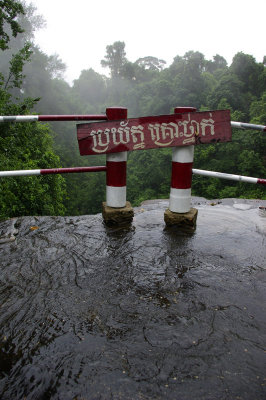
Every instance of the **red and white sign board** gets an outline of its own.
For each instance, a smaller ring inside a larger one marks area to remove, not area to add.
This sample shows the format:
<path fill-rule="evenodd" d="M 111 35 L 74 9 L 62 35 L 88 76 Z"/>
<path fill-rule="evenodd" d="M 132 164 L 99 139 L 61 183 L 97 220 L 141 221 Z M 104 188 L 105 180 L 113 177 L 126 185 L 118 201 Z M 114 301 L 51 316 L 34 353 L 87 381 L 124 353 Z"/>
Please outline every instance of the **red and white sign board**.
<path fill-rule="evenodd" d="M 77 134 L 80 152 L 81 155 L 91 155 L 112 153 L 116 153 L 124 151 L 141 150 L 155 148 L 161 148 L 209 143 L 226 142 L 231 141 L 232 132 L 231 134 L 230 110 L 220 110 L 218 111 L 195 112 L 180 114 L 153 116 L 122 120 L 90 123 L 77 125 Z"/>

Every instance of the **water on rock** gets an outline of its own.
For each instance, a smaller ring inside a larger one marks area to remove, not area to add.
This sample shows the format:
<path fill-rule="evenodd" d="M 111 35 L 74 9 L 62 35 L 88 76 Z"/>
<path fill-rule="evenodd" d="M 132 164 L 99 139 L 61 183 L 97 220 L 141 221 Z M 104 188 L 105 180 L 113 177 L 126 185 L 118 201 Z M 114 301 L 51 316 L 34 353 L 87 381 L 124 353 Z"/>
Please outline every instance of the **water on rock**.
<path fill-rule="evenodd" d="M 138 400 L 153 399 L 211 400 L 220 399 L 261 400 L 266 398 L 266 247 L 265 243 L 266 219 L 259 214 L 258 207 L 266 205 L 264 201 L 231 200 L 215 201 L 193 198 L 193 206 L 199 209 L 196 234 L 185 234 L 173 229 L 165 229 L 163 214 L 168 201 L 149 201 L 136 210 L 132 226 L 119 229 L 109 228 L 103 224 L 101 215 L 74 217 L 26 217 L 0 222 L 0 398 L 4 400 L 66 400 L 105 399 Z"/>

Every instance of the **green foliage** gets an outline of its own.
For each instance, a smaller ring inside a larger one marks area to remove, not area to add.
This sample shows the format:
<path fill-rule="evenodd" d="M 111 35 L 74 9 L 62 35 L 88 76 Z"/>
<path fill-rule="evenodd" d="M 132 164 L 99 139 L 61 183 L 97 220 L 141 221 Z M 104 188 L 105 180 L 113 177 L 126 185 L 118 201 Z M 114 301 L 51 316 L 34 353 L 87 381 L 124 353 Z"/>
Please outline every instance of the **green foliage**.
<path fill-rule="evenodd" d="M 44 24 L 42 18 L 35 15 L 35 7 L 27 6 L 24 14 L 17 14 L 17 21 L 24 32 L 7 42 L 11 49 L 5 50 L 6 57 L 0 59 L 1 82 L 0 115 L 28 114 L 32 108 L 39 114 L 105 113 L 106 107 L 120 105 L 128 108 L 129 117 L 172 113 L 175 106 L 196 106 L 199 110 L 220 109 L 231 109 L 231 120 L 266 124 L 266 78 L 265 65 L 256 62 L 252 56 L 241 53 L 236 54 L 231 65 L 227 66 L 226 60 L 221 55 L 215 55 L 212 60 L 206 60 L 201 52 L 189 51 L 183 56 L 177 55 L 170 66 L 166 67 L 163 60 L 150 56 L 140 58 L 133 62 L 126 59 L 125 42 L 116 42 L 106 47 L 106 54 L 101 64 L 110 70 L 110 78 L 99 74 L 88 66 L 74 82 L 72 87 L 63 80 L 64 64 L 56 55 L 49 56 L 34 45 L 24 47 L 34 36 L 34 31 Z M 28 214 L 63 214 L 74 215 L 95 213 L 101 211 L 101 204 L 105 199 L 105 172 L 94 174 L 71 174 L 63 178 L 59 176 L 25 177 L 0 180 L 0 217 Z M 0 127 L 0 159 L 1 169 L 27 169 L 57 167 L 61 164 L 65 167 L 99 165 L 105 165 L 105 156 L 80 157 L 78 148 L 75 122 L 46 124 L 5 124 Z M 196 146 L 195 153 L 195 168 L 266 178 L 265 132 L 234 130 L 232 143 Z M 127 180 L 127 197 L 133 205 L 139 205 L 144 199 L 169 198 L 171 174 L 171 149 L 148 150 L 129 153 Z M 265 188 L 261 186 L 203 177 L 194 175 L 192 189 L 193 195 L 211 198 L 235 197 L 265 198 Z"/>
<path fill-rule="evenodd" d="M 121 70 L 123 66 L 126 62 L 125 43 L 120 41 L 116 41 L 113 45 L 108 45 L 106 48 L 106 52 L 105 59 L 101 60 L 101 66 L 110 68 L 110 70 L 112 78 L 116 78 L 117 77 L 121 74 Z"/>
<path fill-rule="evenodd" d="M 150 56 L 146 56 L 148 57 L 143 57 L 138 59 L 135 63 L 146 70 L 157 71 L 161 71 L 164 67 L 166 63 L 166 61 Z"/>
<path fill-rule="evenodd" d="M 1 178 L 0 183 L 0 219 L 23 215 L 42 215 L 46 214 L 53 215 L 64 214 L 63 200 L 66 195 L 64 179 L 60 176 L 53 176 L 43 177 L 29 176 L 27 177 Z M 50 127 L 37 123 L 26 124 L 18 123 L 1 123 L 0 128 L 0 170 L 40 169 L 60 166 L 60 158 L 54 153 Z M 8 72 L 6 72 L 7 80 L 1 74 L 0 87 L 0 115 L 21 115 L 28 114 L 36 102 L 36 99 L 29 98 L 12 100 L 12 90 L 21 88 L 24 81 L 23 68 L 25 63 L 29 61 L 32 52 L 30 43 L 25 42 L 22 48 L 11 56 Z M 14 19 L 18 13 L 24 12 L 22 6 L 12 1 L 1 2 L 3 7 L 0 22 L 2 36 L 1 49 L 5 52 L 9 44 L 9 35 L 4 32 L 4 22 L 10 23 L 13 36 L 23 31 Z"/>
<path fill-rule="evenodd" d="M 104 101 L 106 94 L 106 82 L 103 76 L 97 73 L 91 68 L 88 70 L 82 70 L 79 79 L 74 80 L 73 91 L 77 97 L 80 103 L 83 103 L 84 105 L 91 104 L 100 104 Z"/>
<path fill-rule="evenodd" d="M 73 88 L 67 88 L 62 102 L 67 109 L 67 100 L 71 95 L 74 100 L 74 107 L 91 112 L 104 112 L 107 106 L 120 105 L 128 107 L 130 117 L 161 114 L 173 112 L 173 107 L 179 105 L 196 106 L 202 110 L 215 109 L 231 109 L 231 120 L 265 124 L 265 94 L 254 96 L 251 89 L 246 91 L 243 75 L 239 74 L 235 64 L 234 68 L 228 67 L 224 58 L 216 54 L 210 62 L 200 52 L 187 52 L 183 57 L 177 56 L 168 68 L 156 68 L 149 63 L 157 63 L 156 58 L 145 57 L 133 63 L 120 56 L 119 73 L 113 73 L 111 78 L 107 78 L 90 69 L 82 71 L 79 79 L 75 80 Z M 196 146 L 195 157 L 195 168 L 259 177 L 265 177 L 265 134 L 261 132 L 235 130 L 232 143 Z M 154 198 L 168 198 L 170 189 L 171 161 L 171 149 L 132 152 L 129 154 L 127 180 L 127 197 L 133 205 L 139 205 L 141 201 Z M 65 203 L 68 214 L 100 212 L 101 203 L 105 198 L 105 181 L 104 174 L 67 176 L 68 199 Z M 208 198 L 231 197 L 250 197 L 265 198 L 265 189 L 262 187 L 212 178 L 193 176 L 193 195 L 204 196 Z M 78 153 L 74 127 L 68 124 L 62 129 L 58 125 L 53 128 L 57 130 L 56 144 L 60 144 L 58 149 L 63 165 L 103 165 L 106 157 L 80 157 Z M 258 82 L 263 82 L 264 70 L 257 68 Z M 57 113 L 59 105 L 54 104 Z M 122 46 L 125 55 L 124 42 Z"/>
<path fill-rule="evenodd" d="M 31 43 L 26 43 L 24 47 L 15 54 L 12 57 L 10 61 L 9 75 L 5 84 L 5 89 L 20 88 L 23 82 L 23 78 L 25 77 L 23 74 L 23 68 L 25 63 L 29 60 L 32 53 L 31 47 Z"/>
<path fill-rule="evenodd" d="M 205 67 L 206 71 L 212 73 L 210 74 L 214 74 L 217 70 L 222 70 L 226 69 L 227 65 L 225 58 L 217 54 L 213 57 L 213 61 L 211 60 L 205 60 Z"/>
<path fill-rule="evenodd" d="M 266 92 L 265 90 L 260 99 L 256 100 L 255 100 L 251 103 L 250 110 L 250 114 L 251 122 L 257 124 L 265 124 L 266 118 Z"/>
<path fill-rule="evenodd" d="M 22 33 L 24 31 L 18 22 L 17 18 L 20 14 L 24 14 L 24 9 L 21 3 L 17 1 L 9 0 L 1 0 L 0 3 L 0 50 L 4 50 L 8 49 L 8 44 L 10 40 L 10 36 L 6 30 L 6 23 L 11 29 L 11 33 L 15 38 L 18 33 Z"/>
<path fill-rule="evenodd" d="M 61 176 L 42 177 L 30 176 L 28 177 L 1 178 L 0 183 L 0 219 L 4 218 L 22 215 L 56 215 L 64 213 L 64 209 L 63 202 L 65 194 L 65 187 L 64 180 Z M 54 167 L 60 167 L 60 162 L 59 157 L 54 154 L 52 147 L 52 141 L 48 127 L 39 123 L 17 124 L 5 123 L 0 125 L 0 170 L 38 169 Z M 28 113 L 27 102 L 16 106 L 5 102 L 4 107 L 0 107 L 0 113 L 3 114 L 2 110 L 9 111 L 9 114 L 21 113 L 21 111 Z"/>
<path fill-rule="evenodd" d="M 64 213 L 63 200 L 65 193 L 64 179 L 59 176 L 39 177 L 31 176 L 33 177 L 0 178 L 0 218 L 3 218 L 22 215 L 41 215 L 46 214 L 55 215 Z M 60 167 L 60 162 L 59 157 L 54 154 L 52 146 L 52 139 L 50 135 L 50 131 L 48 127 L 39 123 L 4 123 L 0 125 L 0 170 L 38 169 L 56 167 Z M 11 104 L 10 97 L 5 90 L 0 89 L 0 115 L 8 115 L 27 114 L 34 101 L 30 99 L 18 104 Z"/>
<path fill-rule="evenodd" d="M 245 108 L 245 100 L 242 95 L 243 87 L 243 83 L 239 80 L 237 76 L 233 74 L 229 71 L 225 71 L 217 83 L 215 88 L 209 95 L 206 102 L 210 105 L 211 109 L 218 109 L 221 100 L 226 100 L 227 104 L 233 109 L 241 109 Z"/>
<path fill-rule="evenodd" d="M 250 55 L 245 54 L 241 52 L 235 55 L 233 59 L 232 63 L 230 67 L 230 71 L 242 82 L 243 93 L 249 92 L 253 95 L 257 96 L 261 95 L 261 94 L 265 87 L 263 88 L 265 81 L 263 83 L 262 76 L 264 69 L 263 63 L 257 63 L 254 58 Z"/>
<path fill-rule="evenodd" d="M 141 201 L 148 199 L 161 198 L 168 198 L 171 179 L 171 157 L 172 151 L 169 149 L 155 149 L 144 151 L 138 151 L 130 153 L 128 164 L 128 175 L 127 179 L 128 197 L 133 205 L 139 205 Z"/>

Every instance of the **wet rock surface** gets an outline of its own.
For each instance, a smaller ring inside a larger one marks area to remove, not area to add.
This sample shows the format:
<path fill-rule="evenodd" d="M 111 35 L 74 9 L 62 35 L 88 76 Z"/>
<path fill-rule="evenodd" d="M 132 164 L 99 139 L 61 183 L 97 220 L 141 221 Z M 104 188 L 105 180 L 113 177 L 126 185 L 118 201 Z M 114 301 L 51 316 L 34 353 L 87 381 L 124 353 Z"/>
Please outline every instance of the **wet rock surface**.
<path fill-rule="evenodd" d="M 192 206 L 198 209 L 197 229 L 194 234 L 184 234 L 175 229 L 165 229 L 164 212 L 168 205 L 168 201 L 149 201 L 136 209 L 132 225 L 126 228 L 117 229 L 105 227 L 101 215 L 76 217 L 27 217 L 0 222 L 0 237 L 13 239 L 0 242 L 0 398 L 4 400 L 77 399 L 169 399 L 196 400 L 233 399 L 258 400 L 266 398 L 266 219 L 259 215 L 258 207 L 266 205 L 263 201 L 234 200 L 212 201 L 194 198 Z"/>

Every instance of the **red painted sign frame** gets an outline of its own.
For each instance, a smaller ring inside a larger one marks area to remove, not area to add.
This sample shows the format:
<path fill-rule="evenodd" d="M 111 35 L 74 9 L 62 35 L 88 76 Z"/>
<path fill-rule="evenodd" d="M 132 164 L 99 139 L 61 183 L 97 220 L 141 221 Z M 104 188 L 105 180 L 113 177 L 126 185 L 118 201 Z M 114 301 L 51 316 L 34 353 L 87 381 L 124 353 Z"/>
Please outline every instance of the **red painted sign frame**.
<path fill-rule="evenodd" d="M 230 110 L 220 110 L 216 111 L 191 112 L 179 114 L 165 115 L 144 117 L 112 121 L 98 122 L 77 125 L 77 133 L 80 155 L 95 155 L 156 148 L 160 148 L 222 142 L 226 142 L 231 141 L 232 134 L 231 127 Z"/>

